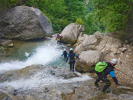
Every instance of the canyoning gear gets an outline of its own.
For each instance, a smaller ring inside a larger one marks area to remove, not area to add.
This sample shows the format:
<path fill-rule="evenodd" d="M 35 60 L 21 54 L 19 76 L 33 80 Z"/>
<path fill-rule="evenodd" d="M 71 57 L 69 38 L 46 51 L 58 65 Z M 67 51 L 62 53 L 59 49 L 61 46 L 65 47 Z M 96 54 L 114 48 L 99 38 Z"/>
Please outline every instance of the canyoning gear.
<path fill-rule="evenodd" d="M 71 49 L 68 55 L 68 59 L 70 66 L 70 71 L 73 71 L 73 73 L 75 68 L 75 64 L 76 60 L 75 62 L 76 58 L 78 58 L 78 55 L 73 52 L 73 49 Z"/>
<path fill-rule="evenodd" d="M 106 68 L 103 72 L 106 77 L 109 73 L 110 75 L 110 72 L 114 71 L 115 68 L 114 65 L 113 66 L 110 62 L 106 62 L 108 65 Z"/>
<path fill-rule="evenodd" d="M 117 86 L 118 85 L 119 85 L 118 81 L 116 77 L 115 70 L 114 72 L 115 67 L 112 65 L 115 65 L 109 62 L 105 62 L 103 63 L 102 61 L 101 66 L 102 66 L 103 64 L 104 68 L 97 66 L 101 64 L 99 63 L 97 63 L 95 67 L 95 71 L 98 77 L 95 82 L 95 86 L 98 87 L 99 87 L 99 84 L 97 84 L 101 81 L 103 81 L 105 84 L 105 86 L 104 86 L 102 91 L 105 92 L 106 92 L 106 90 L 110 87 L 111 83 L 108 79 L 107 76 L 108 75 L 110 75 Z M 105 68 L 106 63 L 107 65 Z"/>
<path fill-rule="evenodd" d="M 109 92 L 106 90 L 109 90 L 109 88 L 111 85 L 111 84 L 110 80 L 106 79 L 104 80 L 105 84 L 102 90 L 102 92 Z"/>
<path fill-rule="evenodd" d="M 106 62 L 98 62 L 95 67 L 95 71 L 98 72 L 103 72 L 105 70 L 108 65 Z"/>
<path fill-rule="evenodd" d="M 70 71 L 74 72 L 75 70 L 74 66 L 75 68 L 75 62 L 71 62 L 69 63 L 70 65 Z"/>
<path fill-rule="evenodd" d="M 75 53 L 74 53 L 70 51 L 68 55 L 69 62 L 70 66 L 70 71 L 73 71 L 74 73 L 75 60 Z"/>
<path fill-rule="evenodd" d="M 116 85 L 120 85 L 118 82 L 117 78 L 116 77 L 112 77 L 112 78 Z"/>
<path fill-rule="evenodd" d="M 116 77 L 115 71 L 112 71 L 109 73 L 112 78 L 115 77 Z"/>
<path fill-rule="evenodd" d="M 116 59 L 112 59 L 110 62 L 113 64 L 117 64 L 118 60 Z"/>
<path fill-rule="evenodd" d="M 70 48 L 70 51 L 73 51 L 73 48 Z"/>
<path fill-rule="evenodd" d="M 62 55 L 63 56 L 65 61 L 67 62 L 68 58 L 68 54 L 65 48 Z"/>

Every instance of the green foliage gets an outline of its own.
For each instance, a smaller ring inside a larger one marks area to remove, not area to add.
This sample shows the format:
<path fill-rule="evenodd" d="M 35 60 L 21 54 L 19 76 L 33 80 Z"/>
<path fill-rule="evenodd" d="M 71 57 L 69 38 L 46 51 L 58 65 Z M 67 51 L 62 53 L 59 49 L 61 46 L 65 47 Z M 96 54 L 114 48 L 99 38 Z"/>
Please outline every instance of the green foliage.
<path fill-rule="evenodd" d="M 64 27 L 70 23 L 77 21 L 75 20 L 80 20 L 77 18 L 81 18 L 81 20 L 84 16 L 84 10 L 85 12 L 84 4 L 83 0 L 29 0 L 26 4 L 26 5 L 36 7 L 40 9 L 49 17 L 53 24 L 53 26 L 56 32 L 60 32 Z M 80 22 L 83 23 L 83 22 L 84 21 Z"/>
<path fill-rule="evenodd" d="M 16 5 L 21 3 L 21 2 L 25 0 L 0 0 L 0 10 L 2 10 L 12 7 L 16 6 Z"/>
<path fill-rule="evenodd" d="M 69 17 L 69 20 L 76 21 L 76 19 L 81 17 L 82 18 L 83 18 L 85 14 L 84 11 L 85 11 L 84 0 L 64 0 L 65 2 L 66 7 L 67 5 L 67 9 L 65 9 L 69 12 L 68 13 L 67 17 Z"/>
<path fill-rule="evenodd" d="M 49 17 L 53 24 L 54 29 L 57 31 L 61 30 L 61 29 L 69 23 L 65 18 L 66 14 L 67 16 L 67 11 L 65 10 L 66 8 L 64 1 L 65 0 L 39 0 L 41 1 L 37 0 L 29 0 L 26 4 L 26 5 L 36 7 L 40 9 Z"/>
<path fill-rule="evenodd" d="M 77 24 L 84 24 L 84 22 L 82 18 L 77 18 L 76 21 Z"/>
<path fill-rule="evenodd" d="M 26 1 L 25 5 L 35 7 L 41 9 L 44 13 L 45 15 L 49 17 L 53 24 L 53 25 L 55 32 L 60 32 L 64 27 L 70 23 L 76 22 L 76 23 L 80 24 L 84 24 L 86 31 L 86 33 L 91 34 L 92 34 L 97 31 L 106 32 L 114 32 L 124 30 L 127 24 L 129 12 L 132 8 L 133 0 L 89 0 L 89 4 L 85 4 L 84 0 L 0 0 L 0 7 L 4 9 L 7 8 L 14 6 L 16 6 L 19 2 L 21 5 L 21 2 Z"/>
<path fill-rule="evenodd" d="M 128 0 L 90 0 L 90 2 L 88 6 L 88 9 L 92 9 L 90 10 L 89 10 L 87 15 L 85 19 L 87 23 L 86 24 L 86 28 L 87 28 L 86 30 L 89 34 L 95 32 L 95 31 L 108 32 L 112 32 L 124 30 L 124 29 L 126 26 L 127 21 L 129 13 L 129 11 L 131 8 L 131 7 Z"/>

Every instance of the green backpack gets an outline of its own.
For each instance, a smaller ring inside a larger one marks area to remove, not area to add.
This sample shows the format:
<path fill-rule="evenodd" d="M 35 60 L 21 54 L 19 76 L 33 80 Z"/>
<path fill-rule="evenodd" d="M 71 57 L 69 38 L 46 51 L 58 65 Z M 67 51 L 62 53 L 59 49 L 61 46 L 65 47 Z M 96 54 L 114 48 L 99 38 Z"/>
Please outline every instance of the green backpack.
<path fill-rule="evenodd" d="M 98 62 L 95 67 L 95 70 L 96 72 L 100 72 L 104 71 L 104 68 L 105 70 L 108 65 L 106 62 Z"/>

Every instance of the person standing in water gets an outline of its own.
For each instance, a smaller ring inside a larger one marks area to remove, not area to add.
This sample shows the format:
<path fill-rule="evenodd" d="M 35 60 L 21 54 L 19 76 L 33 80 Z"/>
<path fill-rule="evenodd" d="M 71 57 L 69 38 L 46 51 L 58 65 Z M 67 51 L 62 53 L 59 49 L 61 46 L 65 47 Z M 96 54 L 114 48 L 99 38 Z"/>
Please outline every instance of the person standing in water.
<path fill-rule="evenodd" d="M 73 48 L 70 48 L 69 54 L 68 55 L 68 59 L 70 67 L 70 71 L 74 72 L 75 70 L 75 66 L 76 58 L 78 58 L 78 55 L 75 54 L 73 50 Z"/>
<path fill-rule="evenodd" d="M 62 56 L 63 56 L 65 61 L 67 62 L 68 60 L 68 53 L 66 49 L 64 49 Z"/>

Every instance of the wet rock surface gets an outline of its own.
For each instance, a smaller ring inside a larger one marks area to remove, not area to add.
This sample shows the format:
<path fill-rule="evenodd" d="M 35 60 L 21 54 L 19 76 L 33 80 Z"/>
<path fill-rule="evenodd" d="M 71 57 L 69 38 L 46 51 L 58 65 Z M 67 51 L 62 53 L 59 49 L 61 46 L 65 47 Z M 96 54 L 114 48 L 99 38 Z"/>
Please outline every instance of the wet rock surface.
<path fill-rule="evenodd" d="M 0 46 L 7 47 L 13 47 L 14 45 L 12 40 L 10 40 L 0 39 Z"/>
<path fill-rule="evenodd" d="M 24 79 L 28 78 L 32 75 L 36 73 L 34 72 L 37 72 L 43 69 L 42 68 L 41 66 L 43 65 L 31 65 L 33 66 L 28 66 L 25 68 L 18 70 L 14 70 L 5 72 L 0 74 L 0 80 L 1 78 L 0 82 L 8 81 L 17 80 L 21 78 L 25 78 Z"/>
<path fill-rule="evenodd" d="M 6 12 L 2 13 L 0 16 L 0 38 L 15 39 L 25 40 L 38 39 L 43 38 L 46 34 L 50 34 L 54 32 L 53 31 L 51 23 L 47 17 L 42 14 L 40 10 L 35 8 L 24 6 L 17 6 L 17 7 L 10 9 Z"/>
<path fill-rule="evenodd" d="M 89 51 L 84 51 L 80 53 L 79 58 L 79 59 L 76 64 L 77 64 L 76 69 L 80 72 L 86 72 L 91 68 L 86 66 L 92 66 L 96 63 L 101 60 L 102 56 L 102 53 L 98 51 L 94 50 L 87 50 Z"/>
<path fill-rule="evenodd" d="M 99 60 L 96 61 L 109 61 L 113 58 L 117 58 L 118 60 L 117 68 L 120 70 L 117 70 L 117 74 L 120 81 L 128 84 L 132 84 L 133 82 L 133 80 L 131 80 L 133 77 L 133 67 L 132 69 L 133 63 L 133 46 L 129 44 L 123 42 L 118 39 L 115 38 L 110 36 L 101 34 L 100 32 L 97 32 L 93 35 L 82 35 L 78 38 L 77 42 L 78 41 L 75 45 L 75 53 L 76 51 L 79 55 L 80 57 L 83 53 L 84 52 L 89 52 L 90 50 L 94 51 L 98 51 L 101 52 L 101 55 Z M 81 63 L 77 63 L 77 68 L 81 70 L 78 71 L 86 72 L 87 69 L 89 71 L 90 68 L 92 68 L 92 65 L 95 65 L 95 62 L 92 63 L 91 59 L 91 55 L 89 59 L 89 54 L 87 59 L 86 57 L 86 61 L 89 64 L 84 63 L 84 60 L 82 58 L 84 58 L 88 55 L 84 55 L 84 57 L 81 57 L 81 59 L 80 61 L 82 61 Z M 92 57 L 94 58 L 93 55 Z M 97 57 L 99 57 L 98 55 Z M 90 64 L 91 62 L 91 65 Z"/>
<path fill-rule="evenodd" d="M 125 87 L 116 88 L 112 88 L 112 89 L 111 93 L 103 93 L 99 90 L 96 88 L 95 88 L 93 84 L 94 80 L 90 80 L 88 81 L 81 81 L 69 83 L 58 84 L 54 85 L 49 85 L 42 87 L 39 89 L 24 90 L 20 89 L 16 90 L 16 93 L 14 93 L 14 89 L 8 89 L 4 91 L 8 91 L 8 95 L 12 98 L 7 100 L 132 100 L 133 98 L 133 88 Z"/>
<path fill-rule="evenodd" d="M 0 92 L 0 100 L 13 100 L 9 95 L 1 91 Z"/>
<path fill-rule="evenodd" d="M 77 40 L 79 35 L 82 34 L 83 30 L 84 32 L 84 27 L 81 25 L 73 23 L 72 23 L 67 26 L 65 28 L 61 33 L 61 35 L 63 38 L 61 40 L 62 42 L 74 44 Z"/>
<path fill-rule="evenodd" d="M 30 76 L 34 77 L 34 73 L 35 74 L 41 71 L 42 75 L 41 73 L 39 77 L 37 74 L 37 78 L 40 79 L 35 81 L 37 81 L 42 80 L 39 82 L 44 81 L 41 83 L 43 84 L 34 83 L 39 86 L 35 86 L 31 87 L 33 84 L 31 80 L 31 85 L 27 85 L 26 89 L 20 86 L 19 87 L 20 83 L 14 83 L 18 86 L 12 85 L 11 86 L 10 82 L 15 81 L 15 78 L 9 78 L 13 76 L 9 76 L 7 77 L 11 80 L 5 81 L 3 81 L 7 83 L 5 83 L 2 86 L 0 82 L 0 92 L 1 90 L 0 96 L 1 100 L 132 100 L 133 98 L 133 88 L 129 86 L 123 86 L 115 87 L 115 85 L 112 85 L 111 88 L 111 93 L 102 93 L 101 90 L 97 89 L 94 85 L 94 79 L 90 78 L 85 78 L 89 76 L 87 74 L 83 75 L 75 72 L 75 73 L 68 71 L 70 70 L 65 68 L 51 67 L 46 67 L 42 65 L 34 65 L 30 66 L 27 66 L 26 68 L 19 70 L 13 72 L 12 74 L 16 74 L 17 80 L 21 80 L 21 78 L 26 78 L 22 81 L 27 81 L 25 80 L 28 79 L 30 79 Z M 50 79 L 52 75 L 53 77 L 54 75 L 54 79 L 57 78 L 57 80 L 52 82 L 53 83 L 50 82 L 51 80 L 46 84 L 47 80 L 43 81 L 47 76 Z M 100 84 L 101 88 L 103 87 L 102 83 Z M 22 84 L 25 85 L 25 83 L 23 82 Z M 22 74 L 23 72 L 23 77 L 21 76 Z M 65 80 L 61 82 L 60 83 L 61 80 Z M 20 72 L 17 74 L 15 73 Z"/>

